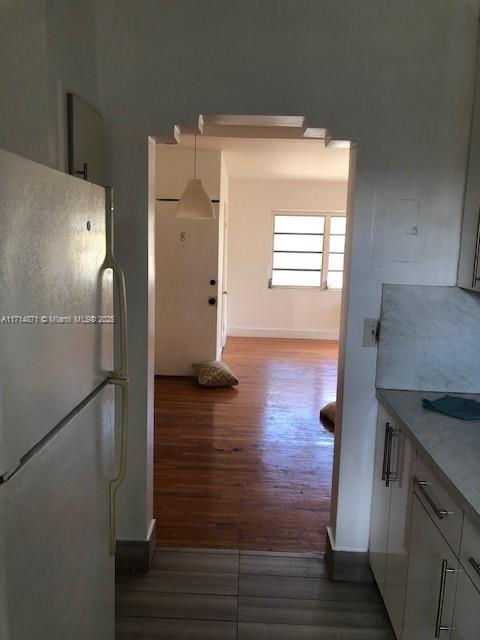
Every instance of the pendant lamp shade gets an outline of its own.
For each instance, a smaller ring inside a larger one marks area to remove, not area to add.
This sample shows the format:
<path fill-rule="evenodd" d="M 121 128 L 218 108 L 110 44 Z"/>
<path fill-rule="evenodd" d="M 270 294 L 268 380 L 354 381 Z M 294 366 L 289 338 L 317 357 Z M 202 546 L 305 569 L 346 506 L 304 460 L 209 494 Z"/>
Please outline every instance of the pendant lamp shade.
<path fill-rule="evenodd" d="M 202 184 L 202 180 L 195 178 L 188 179 L 187 185 L 179 202 L 176 216 L 177 218 L 200 219 L 215 219 L 215 212 L 211 201 Z"/>

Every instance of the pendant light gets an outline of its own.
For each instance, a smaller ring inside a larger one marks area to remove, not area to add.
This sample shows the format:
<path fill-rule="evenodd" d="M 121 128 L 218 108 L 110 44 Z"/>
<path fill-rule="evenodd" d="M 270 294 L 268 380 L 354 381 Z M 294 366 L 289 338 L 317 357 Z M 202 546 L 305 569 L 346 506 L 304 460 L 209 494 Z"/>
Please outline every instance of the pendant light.
<path fill-rule="evenodd" d="M 201 180 L 196 178 L 197 133 L 195 131 L 194 142 L 194 153 L 193 178 L 189 179 L 186 187 L 180 199 L 177 210 L 176 218 L 199 219 L 215 219 L 215 212 L 211 201 L 202 184 Z"/>

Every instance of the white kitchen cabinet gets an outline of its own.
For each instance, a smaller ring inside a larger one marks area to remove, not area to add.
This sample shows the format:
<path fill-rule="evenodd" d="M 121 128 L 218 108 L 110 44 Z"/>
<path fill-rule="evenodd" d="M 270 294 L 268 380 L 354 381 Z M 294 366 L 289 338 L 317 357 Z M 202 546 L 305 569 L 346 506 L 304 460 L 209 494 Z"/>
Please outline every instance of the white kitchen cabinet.
<path fill-rule="evenodd" d="M 457 283 L 459 287 L 480 290 L 480 284 L 480 225 L 480 104 L 480 68 L 479 59 L 477 56 L 477 68 L 476 89 L 467 173 L 466 189 L 465 190 L 461 240 Z"/>
<path fill-rule="evenodd" d="M 465 512 L 454 486 L 442 474 L 442 469 L 433 463 L 428 452 L 417 446 L 414 434 L 407 422 L 393 417 L 380 402 L 377 427 L 370 542 L 370 564 L 384 600 L 397 640 L 480 640 L 480 522 L 477 516 Z"/>
<path fill-rule="evenodd" d="M 386 485 L 386 473 L 387 451 L 389 439 L 389 431 L 393 426 L 392 421 L 381 404 L 379 410 L 377 424 L 372 503 L 370 531 L 369 556 L 370 565 L 381 593 L 384 595 L 387 544 L 391 491 Z"/>
<path fill-rule="evenodd" d="M 402 429 L 397 427 L 385 409 L 380 404 L 377 425 L 375 461 L 369 554 L 370 564 L 390 617 L 395 633 L 400 637 L 403 618 L 408 561 L 408 552 L 412 494 L 414 452 L 410 441 Z"/>
<path fill-rule="evenodd" d="M 390 482 L 391 492 L 387 547 L 384 592 L 384 599 L 392 625 L 398 638 L 401 636 L 407 579 L 410 536 L 411 514 L 413 495 L 413 479 L 415 454 L 410 440 L 402 430 L 395 430 L 392 435 L 392 441 L 390 461 Z"/>
<path fill-rule="evenodd" d="M 468 575 L 462 570 L 459 576 L 455 609 L 452 639 L 457 640 L 477 640 L 480 636 L 480 593 L 477 589 Z"/>
<path fill-rule="evenodd" d="M 460 556 L 461 571 L 459 576 L 454 618 L 454 632 L 452 636 L 453 640 L 478 640 L 480 636 L 480 531 L 470 518 L 465 516 L 464 520 Z"/>
<path fill-rule="evenodd" d="M 415 494 L 413 502 L 407 589 L 402 640 L 431 640 L 451 637 L 452 631 L 454 607 L 459 564 L 457 559 L 440 532 L 436 527 Z"/>

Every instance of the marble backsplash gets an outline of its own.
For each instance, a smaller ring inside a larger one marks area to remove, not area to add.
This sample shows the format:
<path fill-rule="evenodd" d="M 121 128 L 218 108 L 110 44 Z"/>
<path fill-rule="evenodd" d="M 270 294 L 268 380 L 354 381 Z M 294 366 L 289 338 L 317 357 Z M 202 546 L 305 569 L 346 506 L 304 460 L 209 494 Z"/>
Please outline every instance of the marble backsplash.
<path fill-rule="evenodd" d="M 454 287 L 384 284 L 383 289 L 380 334 L 378 349 L 376 388 L 448 392 L 480 393 L 480 295 Z"/>

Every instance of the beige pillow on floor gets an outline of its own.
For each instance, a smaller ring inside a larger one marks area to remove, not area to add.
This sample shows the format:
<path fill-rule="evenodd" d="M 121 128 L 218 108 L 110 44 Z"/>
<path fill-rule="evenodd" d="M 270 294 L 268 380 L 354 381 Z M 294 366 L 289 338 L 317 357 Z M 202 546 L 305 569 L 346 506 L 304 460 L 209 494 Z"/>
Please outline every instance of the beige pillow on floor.
<path fill-rule="evenodd" d="M 193 367 L 199 383 L 201 386 L 212 387 L 219 387 L 234 386 L 239 384 L 239 380 L 225 363 L 221 361 L 210 361 L 212 362 L 198 363 L 194 363 Z"/>
<path fill-rule="evenodd" d="M 328 420 L 333 424 L 335 424 L 336 414 L 336 401 L 329 403 L 322 408 L 320 412 L 320 418 L 326 419 Z"/>

